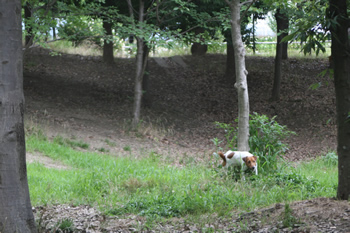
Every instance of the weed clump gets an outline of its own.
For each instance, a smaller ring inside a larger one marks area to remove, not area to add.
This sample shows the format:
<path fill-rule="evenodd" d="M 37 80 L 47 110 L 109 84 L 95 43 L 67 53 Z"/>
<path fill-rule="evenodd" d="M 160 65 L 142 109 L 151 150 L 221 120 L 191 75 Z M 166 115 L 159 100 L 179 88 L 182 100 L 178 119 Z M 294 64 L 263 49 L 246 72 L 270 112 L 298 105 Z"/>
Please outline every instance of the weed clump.
<path fill-rule="evenodd" d="M 288 145 L 282 142 L 282 141 L 291 135 L 296 133 L 288 130 L 286 126 L 283 126 L 275 121 L 276 116 L 270 119 L 265 115 L 260 115 L 255 113 L 252 115 L 250 115 L 249 126 L 249 142 L 250 152 L 255 155 L 259 157 L 259 170 L 267 172 L 273 171 L 277 170 L 278 159 L 282 159 L 288 149 Z M 232 150 L 237 150 L 237 136 L 238 128 L 232 124 L 223 123 L 215 122 L 218 128 L 224 129 L 225 133 L 226 146 Z M 216 138 L 212 140 L 218 149 L 222 149 L 217 145 L 221 142 Z M 237 118 L 234 122 L 238 122 Z"/>

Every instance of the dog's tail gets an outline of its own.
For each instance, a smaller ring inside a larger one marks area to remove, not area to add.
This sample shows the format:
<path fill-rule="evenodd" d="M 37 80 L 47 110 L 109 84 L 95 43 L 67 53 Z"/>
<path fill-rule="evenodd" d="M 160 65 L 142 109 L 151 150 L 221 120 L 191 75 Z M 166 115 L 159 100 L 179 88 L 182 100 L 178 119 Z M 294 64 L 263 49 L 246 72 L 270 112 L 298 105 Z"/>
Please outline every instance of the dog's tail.
<path fill-rule="evenodd" d="M 222 166 L 225 167 L 226 165 L 226 158 L 224 154 L 222 154 L 224 153 L 220 151 L 219 153 L 218 151 L 218 154 L 223 160 Z"/>

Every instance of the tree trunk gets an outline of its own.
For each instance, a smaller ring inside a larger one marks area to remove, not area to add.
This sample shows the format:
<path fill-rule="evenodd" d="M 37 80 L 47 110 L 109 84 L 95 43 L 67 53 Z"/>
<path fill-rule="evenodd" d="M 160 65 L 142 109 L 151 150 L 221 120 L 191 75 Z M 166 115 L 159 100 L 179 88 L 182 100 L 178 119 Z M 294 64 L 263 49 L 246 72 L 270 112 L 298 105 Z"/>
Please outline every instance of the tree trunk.
<path fill-rule="evenodd" d="M 282 34 L 277 36 L 276 51 L 275 61 L 274 80 L 271 101 L 275 101 L 279 100 L 280 96 L 281 76 L 282 63 L 283 45 L 284 43 L 280 43 L 283 38 Z M 284 17 L 284 15 L 280 13 L 280 9 L 277 9 L 275 16 L 277 24 L 277 33 L 278 35 L 281 31 L 281 22 L 284 20 L 280 20 Z"/>
<path fill-rule="evenodd" d="M 243 151 L 249 151 L 249 146 L 248 142 L 249 136 L 249 101 L 247 79 L 247 75 L 248 73 L 245 66 L 245 50 L 241 35 L 240 14 L 240 0 L 234 0 L 230 3 L 231 13 L 231 25 L 232 39 L 234 50 L 235 57 L 236 79 L 235 87 L 236 87 L 238 94 L 238 106 L 239 110 L 238 115 L 238 150 Z"/>
<path fill-rule="evenodd" d="M 284 42 L 283 44 L 282 42 L 282 60 L 287 60 L 288 58 L 288 42 Z M 282 34 L 283 38 L 288 35 L 288 33 L 284 33 Z"/>
<path fill-rule="evenodd" d="M 148 55 L 148 51 L 146 54 L 145 51 L 146 43 L 144 39 L 140 37 L 136 36 L 137 43 L 136 66 L 135 84 L 134 91 L 134 100 L 133 117 L 132 128 L 136 128 L 139 123 L 140 119 L 141 111 L 141 104 L 143 91 L 142 86 L 144 73 L 147 65 Z M 139 23 L 143 23 L 144 19 L 144 0 L 140 0 L 139 4 L 139 20 L 138 18 Z M 128 3 L 131 17 L 133 17 L 131 1 L 129 0 Z M 143 30 L 142 25 L 137 28 L 141 31 Z"/>
<path fill-rule="evenodd" d="M 152 98 L 150 94 L 150 87 L 149 70 L 148 60 L 149 50 L 149 49 L 146 43 L 144 46 L 143 53 L 143 62 L 146 62 L 146 65 L 143 77 L 142 86 L 143 93 L 142 104 L 143 107 L 150 108 L 152 105 Z"/>
<path fill-rule="evenodd" d="M 24 6 L 24 15 L 25 31 L 26 31 L 25 38 L 25 46 L 28 47 L 32 45 L 33 41 L 32 27 L 30 23 L 31 18 L 32 16 L 32 12 L 31 7 L 29 2 L 27 2 Z"/>
<path fill-rule="evenodd" d="M 112 25 L 110 22 L 106 22 L 104 19 L 103 23 L 103 27 L 106 33 L 107 38 L 104 39 L 103 52 L 103 61 L 109 64 L 113 64 L 114 63 L 113 46 L 113 40 L 112 29 Z"/>
<path fill-rule="evenodd" d="M 147 65 L 148 55 L 148 51 L 149 50 L 145 51 L 145 45 L 146 47 L 145 41 L 141 38 L 137 38 L 137 45 L 136 66 L 135 84 L 134 93 L 134 100 L 133 121 L 133 127 L 136 128 L 140 120 L 143 91 L 143 79 L 145 71 Z"/>
<path fill-rule="evenodd" d="M 0 80 L 1 84 L 0 89 L 0 157 L 0 232 L 36 232 L 36 228 L 34 218 L 32 211 L 27 180 L 25 140 L 23 121 L 24 106 L 23 85 L 22 43 L 21 8 L 21 0 L 0 0 L 0 52 L 0 62 Z"/>
<path fill-rule="evenodd" d="M 348 34 L 348 30 L 349 20 L 347 14 L 347 7 L 346 0 L 330 0 L 330 15 L 337 20 L 337 25 L 331 25 L 332 44 L 331 51 L 334 67 L 334 78 L 336 97 L 336 103 L 338 139 L 337 152 L 339 157 L 338 166 L 338 182 L 337 199 L 348 200 L 350 196 L 350 168 L 349 170 L 350 162 L 350 110 L 350 58 L 349 56 L 350 52 Z"/>
<path fill-rule="evenodd" d="M 284 37 L 288 36 L 288 31 L 287 31 L 289 28 L 289 20 L 288 16 L 284 13 L 280 15 L 278 20 L 280 21 L 279 25 L 280 29 L 276 28 L 278 29 L 276 30 L 283 31 L 285 32 L 281 33 L 281 41 Z M 287 60 L 288 58 L 288 42 L 283 42 L 282 45 L 282 58 L 283 60 Z"/>
<path fill-rule="evenodd" d="M 52 31 L 53 39 L 55 40 L 57 38 L 56 35 L 56 28 L 54 27 L 52 27 Z"/>
<path fill-rule="evenodd" d="M 235 59 L 234 50 L 232 42 L 231 31 L 226 37 L 227 46 L 227 50 L 226 65 L 225 79 L 230 82 L 234 82 L 235 78 Z"/>
<path fill-rule="evenodd" d="M 202 44 L 197 42 L 194 42 L 191 47 L 191 54 L 195 56 L 204 56 L 206 54 L 208 47 L 206 44 Z M 198 28 L 196 29 L 195 30 L 195 34 L 198 35 L 204 32 L 204 29 L 202 28 Z M 200 40 L 203 42 L 204 42 L 204 40 L 201 36 Z"/>

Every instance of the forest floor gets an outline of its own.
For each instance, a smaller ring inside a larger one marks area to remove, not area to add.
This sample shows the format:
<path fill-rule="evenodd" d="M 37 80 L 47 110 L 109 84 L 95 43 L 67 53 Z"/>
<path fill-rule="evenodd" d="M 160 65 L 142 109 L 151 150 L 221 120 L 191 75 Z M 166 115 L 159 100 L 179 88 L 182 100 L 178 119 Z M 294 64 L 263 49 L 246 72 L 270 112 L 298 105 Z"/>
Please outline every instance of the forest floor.
<path fill-rule="evenodd" d="M 211 139 L 215 138 L 224 139 L 224 131 L 215 127 L 214 121 L 229 123 L 238 117 L 237 96 L 233 80 L 224 79 L 226 56 L 209 54 L 203 57 L 181 56 L 162 58 L 150 58 L 149 65 L 151 105 L 141 111 L 142 121 L 137 131 L 133 131 L 130 126 L 132 115 L 135 59 L 116 58 L 113 65 L 104 64 L 100 57 L 61 54 L 60 56 L 51 56 L 46 49 L 34 49 L 26 54 L 24 64 L 24 89 L 26 101 L 26 126 L 40 127 L 50 138 L 60 135 L 89 143 L 91 150 L 106 150 L 118 156 L 130 156 L 130 150 L 137 159 L 150 151 L 175 158 L 178 164 L 185 165 L 183 158 L 190 156 L 196 160 L 204 162 L 210 160 L 215 147 Z M 335 97 L 333 80 L 327 76 L 318 75 L 328 67 L 328 61 L 324 59 L 299 59 L 291 58 L 283 62 L 283 78 L 281 88 L 281 97 L 279 101 L 270 101 L 273 79 L 274 61 L 273 57 L 247 57 L 248 82 L 251 113 L 256 112 L 270 117 L 277 116 L 276 121 L 297 133 L 285 142 L 290 146 L 286 156 L 289 161 L 309 160 L 336 149 Z M 291 206 L 297 215 L 308 221 L 306 232 L 350 232 L 350 206 L 348 202 L 340 202 L 330 199 L 320 198 L 313 200 L 292 203 Z M 278 216 L 281 209 L 277 206 L 250 213 L 254 218 L 254 227 L 247 232 L 271 232 L 278 224 L 273 221 L 262 221 L 259 217 L 264 210 L 272 214 L 268 216 Z M 158 231 L 173 231 L 186 232 L 194 231 L 193 226 L 181 225 L 178 220 L 179 229 L 158 227 Z M 63 166 L 37 155 L 28 155 L 28 161 L 39 160 L 49 166 Z M 120 232 L 133 231 L 131 223 L 120 228 Z M 321 83 L 320 87 L 315 90 L 310 89 L 310 84 Z M 221 223 L 226 231 L 230 231 L 227 223 Z M 234 216 L 229 222 L 236 221 Z"/>

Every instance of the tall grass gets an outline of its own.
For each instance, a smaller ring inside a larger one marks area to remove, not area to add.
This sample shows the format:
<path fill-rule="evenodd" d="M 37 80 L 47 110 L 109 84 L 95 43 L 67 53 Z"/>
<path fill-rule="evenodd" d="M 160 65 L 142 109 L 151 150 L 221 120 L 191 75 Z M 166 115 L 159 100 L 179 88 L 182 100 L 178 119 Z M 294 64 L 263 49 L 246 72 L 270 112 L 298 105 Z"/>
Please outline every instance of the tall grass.
<path fill-rule="evenodd" d="M 232 211 L 246 211 L 280 202 L 291 201 L 322 196 L 330 197 L 336 194 L 336 165 L 327 163 L 322 159 L 300 165 L 296 168 L 288 167 L 278 173 L 264 176 L 251 176 L 245 181 L 236 181 L 222 170 L 211 167 L 206 164 L 200 164 L 179 168 L 168 164 L 152 153 L 142 159 L 126 158 L 77 150 L 65 144 L 49 140 L 37 134 L 27 136 L 27 147 L 30 152 L 38 152 L 69 165 L 71 169 L 63 170 L 49 169 L 38 163 L 28 164 L 28 179 L 32 204 L 35 206 L 49 204 L 61 204 L 65 203 L 82 204 L 97 206 L 106 213 L 117 215 L 133 213 L 153 218 L 191 215 L 196 216 L 204 213 L 224 215 Z M 318 175 L 321 170 L 322 176 Z"/>
<path fill-rule="evenodd" d="M 69 41 L 64 40 L 60 40 L 60 41 L 53 42 L 48 44 L 48 47 L 56 52 L 70 54 L 78 54 L 84 56 L 102 56 L 102 49 L 96 45 L 91 43 L 92 42 L 85 42 L 77 46 L 73 46 L 73 43 Z"/>

